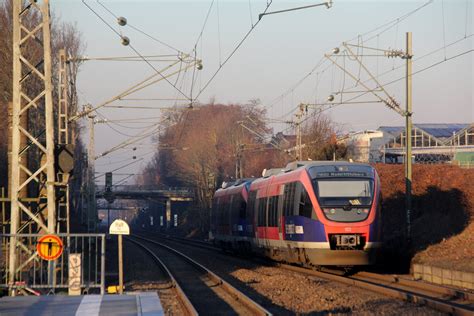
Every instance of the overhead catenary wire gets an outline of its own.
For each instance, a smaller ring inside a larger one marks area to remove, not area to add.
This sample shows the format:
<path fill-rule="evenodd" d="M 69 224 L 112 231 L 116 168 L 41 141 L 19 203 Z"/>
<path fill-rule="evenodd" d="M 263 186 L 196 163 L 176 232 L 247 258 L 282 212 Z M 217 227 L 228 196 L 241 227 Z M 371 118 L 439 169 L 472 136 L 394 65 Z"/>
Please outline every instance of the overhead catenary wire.
<path fill-rule="evenodd" d="M 133 45 L 129 43 L 127 46 L 131 49 L 147 64 L 170 85 L 182 95 L 189 100 L 189 98 L 185 93 L 180 90 L 165 76 L 152 64 L 136 49 L 135 49 Z M 82 3 L 91 11 L 105 24 L 116 34 L 123 40 L 123 36 L 116 30 L 99 14 L 83 0 L 82 1 Z"/>
<path fill-rule="evenodd" d="M 443 36 L 444 50 L 444 56 L 446 60 L 446 35 L 445 18 L 444 1 L 445 0 L 441 0 L 442 18 L 442 32 Z"/>
<path fill-rule="evenodd" d="M 69 121 L 73 121 L 90 113 L 100 108 L 110 104 L 114 102 L 150 86 L 164 79 L 161 78 L 155 79 L 158 75 L 158 72 L 149 76 L 143 80 L 129 88 L 119 94 L 104 102 L 80 113 L 70 118 Z M 163 68 L 162 71 L 165 71 L 171 68 L 179 62 L 179 60 L 174 63 Z M 166 75 L 166 77 L 170 77 L 176 74 L 176 71 Z M 189 65 L 184 68 L 191 67 L 191 65 Z"/>
<path fill-rule="evenodd" d="M 344 42 L 348 43 L 355 40 L 359 40 L 360 37 L 364 37 L 380 30 L 381 31 L 370 37 L 364 40 L 367 42 L 374 38 L 378 38 L 382 34 L 386 32 L 404 20 L 416 13 L 425 8 L 429 5 L 433 3 L 433 0 L 430 0 L 410 11 L 388 22 L 378 26 L 364 33 L 356 35 L 356 36 Z M 318 62 L 307 75 L 306 75 L 284 93 L 270 102 L 270 106 L 265 107 L 268 109 L 272 108 L 279 101 L 286 96 L 291 93 L 299 86 L 309 77 L 313 75 L 318 68 L 322 66 L 321 61 L 327 61 L 323 56 Z M 320 74 L 320 72 L 316 72 L 316 74 Z M 291 114 L 294 110 L 292 108 Z"/>
<path fill-rule="evenodd" d="M 111 153 L 128 145 L 132 144 L 150 136 L 154 134 L 159 130 L 159 126 L 153 126 L 153 128 L 150 128 L 143 132 L 131 138 L 124 141 L 105 151 L 96 157 L 96 159 L 98 159 L 107 155 Z"/>
<path fill-rule="evenodd" d="M 217 21 L 217 32 L 218 42 L 219 60 L 219 65 L 222 65 L 222 55 L 221 42 L 220 23 L 220 19 L 219 4 L 219 0 L 215 0 L 217 1 L 216 3 Z"/>
<path fill-rule="evenodd" d="M 262 20 L 258 20 L 250 29 L 238 43 L 236 46 L 224 60 L 213 74 L 206 82 L 195 97 L 196 100 L 204 91 L 214 79 L 221 70 L 238 50 L 261 21 Z M 266 7 L 264 11 L 265 14 L 271 5 L 273 0 L 269 0 L 266 5 Z"/>
<path fill-rule="evenodd" d="M 252 12 L 251 0 L 248 0 L 249 13 L 251 25 L 252 26 L 254 25 L 253 21 Z"/>
<path fill-rule="evenodd" d="M 474 51 L 474 49 L 473 49 L 466 51 L 442 60 L 438 62 L 434 63 L 429 66 L 423 68 L 413 72 L 412 75 L 413 76 L 423 72 L 441 64 L 460 57 L 465 55 Z M 352 98 L 343 102 L 330 104 L 330 107 L 324 110 L 332 109 L 332 108 L 340 105 L 347 104 L 353 100 L 361 97 L 371 92 L 372 91 L 365 91 L 359 95 Z M 387 86 L 393 84 L 406 78 L 406 76 L 404 76 L 385 83 L 380 84 L 383 86 Z M 371 101 L 365 101 L 361 102 L 356 102 L 363 104 L 367 103 L 371 103 Z M 379 100 L 375 102 L 379 103 Z M 329 104 L 328 102 L 324 105 Z"/>
<path fill-rule="evenodd" d="M 113 61 L 121 62 L 138 61 L 142 63 L 143 59 L 137 56 L 78 56 L 74 57 L 68 58 L 68 61 Z M 156 55 L 145 55 L 143 56 L 146 60 L 155 62 L 162 61 L 174 61 L 177 59 L 164 59 L 162 58 L 176 57 L 181 58 L 182 55 L 170 54 L 160 54 Z M 183 59 L 183 62 L 192 62 L 192 60 Z"/>
<path fill-rule="evenodd" d="M 416 75 L 432 68 L 441 64 L 460 57 L 473 52 L 473 49 L 471 49 L 455 55 L 450 57 L 434 63 L 428 66 L 413 72 L 412 76 Z M 328 107 L 321 110 L 316 113 L 318 114 L 328 110 L 340 105 L 346 104 L 371 92 L 372 91 L 366 91 L 348 100 L 343 101 L 345 102 L 333 103 L 334 104 L 326 103 L 322 104 L 322 106 L 328 105 Z M 383 86 L 387 86 L 393 84 L 406 78 L 406 75 L 391 81 L 379 85 Z M 371 101 L 364 101 L 356 103 L 363 103 L 361 104 L 371 103 Z M 282 131 L 283 132 L 287 131 L 292 128 L 288 128 Z M 304 119 L 301 123 L 309 119 L 309 117 Z"/>
<path fill-rule="evenodd" d="M 197 45 L 201 39 L 203 35 L 204 30 L 207 24 L 208 19 L 210 15 L 212 8 L 215 2 L 215 0 L 212 0 L 210 5 L 207 11 L 206 18 L 205 16 L 204 22 L 201 28 L 201 30 L 198 36 L 194 45 L 194 48 L 195 50 Z"/>
<path fill-rule="evenodd" d="M 167 43 L 164 42 L 151 35 L 139 28 L 134 26 L 127 22 L 127 26 L 142 34 L 166 47 L 167 47 L 179 53 L 183 54 L 183 52 Z M 117 19 L 119 18 L 116 14 L 101 2 L 98 0 L 96 2 L 100 5 L 108 12 L 114 17 Z"/>
<path fill-rule="evenodd" d="M 123 159 L 116 161 L 108 161 L 107 163 L 101 164 L 96 164 L 95 167 L 108 167 L 112 165 L 114 165 L 128 161 L 133 160 L 134 160 L 133 156 L 125 159 Z"/>
<path fill-rule="evenodd" d="M 120 170 L 129 166 L 136 163 L 141 161 L 145 159 L 144 158 L 140 158 L 140 159 L 135 160 L 131 162 L 121 166 L 110 171 L 108 172 L 114 172 Z M 94 177 L 94 180 L 99 178 L 105 175 L 107 173 L 105 172 L 99 175 Z"/>
<path fill-rule="evenodd" d="M 465 18 L 465 38 L 467 35 L 468 31 L 469 11 L 470 13 L 469 9 L 469 5 L 471 2 L 471 4 L 473 3 L 469 0 L 464 0 L 466 1 Z M 472 18 L 472 15 L 471 16 Z"/>
<path fill-rule="evenodd" d="M 455 45 L 474 36 L 474 34 L 470 34 L 457 39 L 446 45 L 442 45 L 442 46 L 424 54 L 418 57 L 414 57 L 412 61 L 419 61 L 447 48 Z M 314 67 L 313 67 L 312 71 L 306 75 L 301 79 L 286 92 L 274 100 L 276 100 L 283 97 L 300 85 L 309 77 L 313 74 L 316 69 L 320 67 L 319 63 Z M 377 79 L 405 66 L 403 63 L 397 66 L 384 72 L 378 74 Z M 283 118 L 294 112 L 297 106 L 295 106 L 288 112 L 277 118 Z M 375 48 L 367 46 L 364 46 L 364 48 L 379 51 L 385 51 L 387 50 Z M 393 81 L 393 83 L 401 80 L 407 77 L 404 76 Z M 273 107 L 275 101 L 273 101 L 269 107 L 267 105 L 267 109 Z M 348 46 L 358 46 L 347 42 L 345 44 Z M 360 82 L 365 83 L 372 79 L 368 79 Z M 443 62 L 434 62 L 435 65 L 441 64 Z M 470 51 L 459 54 L 462 56 Z M 418 72 L 421 72 L 427 69 L 421 69 Z M 454 58 L 447 58 L 447 61 Z M 455 59 L 460 56 L 454 56 Z M 429 67 L 434 67 L 434 65 L 430 65 Z M 322 72 L 318 72 L 315 74 L 319 74 Z M 346 94 L 350 91 L 346 90 Z"/>
<path fill-rule="evenodd" d="M 131 174 L 122 179 L 112 184 L 112 188 L 114 186 L 117 186 L 123 183 L 131 177 L 137 174 Z"/>
<path fill-rule="evenodd" d="M 466 36 L 468 37 L 462 37 L 450 43 L 445 46 L 444 45 L 440 47 L 422 55 L 418 57 L 414 57 L 412 61 L 417 62 L 440 51 L 444 50 L 445 47 L 448 48 L 468 39 L 473 36 L 474 36 L 474 34 L 470 34 Z M 393 72 L 394 71 L 399 69 L 405 67 L 405 64 L 402 63 L 394 68 L 379 74 L 379 77 L 386 75 Z M 371 79 L 366 79 L 368 80 L 363 81 L 364 83 Z M 366 48 L 371 49 L 370 47 L 366 47 Z M 349 45 L 351 44 L 346 44 Z M 387 50 L 382 50 L 385 51 Z"/>
<path fill-rule="evenodd" d="M 430 0 L 403 15 L 396 18 L 388 22 L 378 26 L 364 33 L 358 35 L 344 42 L 350 42 L 355 40 L 360 36 L 365 37 L 365 36 L 373 33 L 381 29 L 383 30 L 364 40 L 366 41 L 366 42 L 386 32 L 404 20 L 423 9 L 434 2 L 434 0 Z"/>
<path fill-rule="evenodd" d="M 431 65 L 418 70 L 413 72 L 412 75 L 413 76 L 423 72 L 441 64 L 460 57 L 465 55 L 474 51 L 473 49 L 466 51 L 442 60 Z M 349 103 L 350 101 L 361 97 L 371 92 L 372 91 L 366 91 L 352 98 L 341 103 L 337 103 L 331 104 L 331 107 L 327 109 L 332 109 L 333 107 Z M 383 86 L 387 86 L 393 84 L 406 78 L 406 76 L 404 76 L 394 80 L 386 82 L 381 84 Z M 358 102 L 363 104 L 367 103 L 370 103 L 370 101 L 366 101 L 362 102 Z"/>

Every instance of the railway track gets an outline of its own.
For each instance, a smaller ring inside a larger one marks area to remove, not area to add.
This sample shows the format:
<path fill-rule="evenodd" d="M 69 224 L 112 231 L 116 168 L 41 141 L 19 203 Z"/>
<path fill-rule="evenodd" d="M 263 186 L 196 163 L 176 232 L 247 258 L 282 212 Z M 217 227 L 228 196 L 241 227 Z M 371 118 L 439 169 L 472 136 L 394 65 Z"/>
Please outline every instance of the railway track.
<path fill-rule="evenodd" d="M 154 255 L 167 270 L 172 277 L 177 287 L 193 309 L 190 312 L 191 315 L 203 314 L 208 315 L 270 315 L 272 314 L 239 290 L 238 290 L 211 271 L 202 265 L 180 252 L 160 242 L 139 236 L 128 237 L 132 241 Z"/>
<path fill-rule="evenodd" d="M 428 306 L 442 312 L 457 315 L 474 315 L 474 303 L 473 294 L 465 291 L 452 289 L 410 279 L 406 277 L 400 277 L 393 275 L 384 275 L 367 272 L 360 272 L 350 276 L 312 270 L 305 268 L 282 264 L 278 264 L 281 268 L 328 280 L 334 281 L 363 288 L 372 291 L 403 300 Z"/>
<path fill-rule="evenodd" d="M 186 313 L 186 315 L 193 316 L 198 314 L 196 310 L 192 304 L 189 300 L 177 281 L 176 280 L 171 272 L 160 258 L 149 248 L 143 244 L 136 240 L 132 238 L 127 238 L 126 240 L 134 244 L 144 250 L 155 262 L 164 275 L 166 275 L 171 285 L 175 290 L 176 297 L 178 297 L 179 303 L 182 308 Z"/>
<path fill-rule="evenodd" d="M 283 269 L 311 276 L 355 286 L 369 290 L 378 293 L 407 301 L 425 305 L 445 313 L 457 315 L 474 315 L 474 293 L 415 280 L 406 275 L 387 275 L 368 272 L 361 272 L 351 275 L 343 275 L 330 271 L 316 271 L 311 269 L 290 265 L 278 263 L 277 266 Z M 206 242 L 177 237 L 167 236 L 163 236 L 170 240 L 180 241 L 178 242 L 214 251 L 220 251 L 220 248 L 215 247 Z"/>

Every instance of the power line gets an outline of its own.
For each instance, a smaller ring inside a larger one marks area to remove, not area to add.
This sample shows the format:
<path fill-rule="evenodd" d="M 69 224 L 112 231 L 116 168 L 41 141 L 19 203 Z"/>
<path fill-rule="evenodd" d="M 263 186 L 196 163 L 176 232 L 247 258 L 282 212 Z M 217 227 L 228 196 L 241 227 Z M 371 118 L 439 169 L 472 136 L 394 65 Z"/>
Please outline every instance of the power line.
<path fill-rule="evenodd" d="M 346 42 L 350 42 L 356 39 L 358 39 L 359 36 L 363 37 L 381 29 L 383 29 L 383 30 L 379 32 L 365 40 L 366 42 L 384 33 L 400 23 L 401 22 L 429 5 L 433 3 L 434 0 L 429 0 L 420 6 L 409 12 L 392 20 L 377 27 L 362 34 L 360 34 L 346 41 Z"/>
<path fill-rule="evenodd" d="M 412 59 L 415 61 L 419 61 L 423 59 L 447 48 L 455 45 L 474 36 L 472 33 L 468 35 L 455 40 L 447 45 L 444 45 L 417 58 Z M 295 89 L 305 81 L 309 77 L 313 74 L 315 69 L 316 69 L 320 66 L 319 62 L 312 70 L 312 71 L 305 76 L 300 80 L 291 88 L 286 92 L 279 97 L 274 100 L 276 100 L 283 97 Z M 392 72 L 405 66 L 404 63 L 382 73 L 378 74 L 378 78 L 386 75 Z M 283 118 L 290 114 L 294 112 L 296 107 L 294 107 L 288 112 L 277 118 Z M 442 63 L 444 61 L 441 61 L 427 67 L 428 69 Z M 387 51 L 383 49 L 378 49 L 364 46 L 364 48 L 369 49 L 383 51 Z M 388 83 L 389 84 L 399 81 L 405 78 L 404 76 L 393 81 Z M 419 72 L 425 71 L 427 69 L 422 69 L 412 74 L 413 75 Z M 372 79 L 368 79 L 360 83 L 365 83 Z M 462 56 L 470 51 L 459 54 Z M 357 46 L 352 44 L 346 44 L 349 46 Z M 275 104 L 271 104 L 269 108 L 273 107 Z M 323 71 L 314 74 L 319 74 L 325 72 Z M 454 58 L 447 58 L 446 61 L 452 59 Z M 349 90 L 344 93 L 350 93 L 350 90 Z M 454 56 L 455 59 L 460 56 Z"/>
<path fill-rule="evenodd" d="M 148 129 L 137 135 L 129 139 L 124 141 L 113 147 L 105 151 L 95 158 L 97 159 L 103 157 L 108 154 L 113 152 L 126 146 L 132 144 L 152 135 L 158 131 L 160 127 L 152 126 L 155 127 L 152 129 Z"/>
<path fill-rule="evenodd" d="M 203 25 L 196 41 L 194 45 L 194 48 L 195 50 L 198 43 L 201 39 L 206 25 L 211 11 L 214 4 L 215 0 L 212 0 L 207 12 Z"/>
<path fill-rule="evenodd" d="M 165 76 L 148 61 L 132 44 L 128 43 L 127 47 L 128 46 L 146 63 L 159 75 L 170 85 L 182 95 L 189 100 L 189 97 L 183 92 L 176 87 L 173 83 L 169 81 L 167 77 Z M 88 5 L 85 1 L 86 0 L 82 0 L 82 3 L 88 7 L 90 11 L 91 11 L 105 24 L 116 34 L 123 40 L 125 38 L 117 31 L 103 18 Z"/>
<path fill-rule="evenodd" d="M 132 25 L 130 25 L 127 21 L 127 26 L 142 34 L 159 43 L 181 54 L 185 54 L 182 51 L 166 43 L 147 33 L 141 29 Z M 111 10 L 98 0 L 97 1 L 97 3 L 100 5 L 108 12 L 117 19 L 120 18 L 115 14 L 111 11 Z"/>
<path fill-rule="evenodd" d="M 131 177 L 137 174 L 131 174 L 129 175 L 123 179 L 122 179 L 119 181 L 113 184 L 112 186 L 117 186 L 129 179 Z"/>
<path fill-rule="evenodd" d="M 469 49 L 471 50 L 466 51 L 450 57 L 444 59 L 438 62 L 436 62 L 426 67 L 419 70 L 413 72 L 412 75 L 412 76 L 416 74 L 421 73 L 427 70 L 444 63 L 446 62 L 457 58 L 472 52 L 474 51 L 474 49 Z M 405 76 L 399 78 L 384 84 L 382 85 L 389 85 L 404 79 L 407 77 Z"/>
<path fill-rule="evenodd" d="M 220 26 L 220 21 L 219 4 L 219 0 L 217 0 L 216 11 L 217 9 L 217 28 L 218 32 L 217 33 L 218 39 L 219 57 L 219 65 L 222 65 L 221 60 L 221 43 Z"/>
<path fill-rule="evenodd" d="M 360 38 L 382 29 L 383 30 L 379 32 L 365 41 L 366 42 L 372 39 L 381 35 L 412 15 L 433 3 L 433 0 L 429 0 L 420 6 L 411 11 L 388 22 L 374 28 L 362 34 L 356 36 L 345 42 L 350 42 L 354 40 L 359 40 Z M 315 72 L 315 70 L 322 66 L 321 61 L 326 61 L 323 56 L 316 65 L 312 69 L 312 70 L 284 93 L 270 102 L 270 107 L 266 108 L 271 108 L 278 102 L 291 93 L 299 86 L 309 77 Z M 317 72 L 316 74 L 321 74 L 321 72 Z M 293 108 L 291 112 L 295 111 Z M 287 114 L 283 115 L 286 116 Z"/>
<path fill-rule="evenodd" d="M 197 99 L 213 80 L 224 66 L 236 52 L 242 45 L 248 37 L 260 22 L 262 20 L 260 20 L 256 22 L 244 36 L 241 40 L 224 61 L 218 68 L 211 77 L 204 85 L 200 90 L 196 96 L 195 99 Z M 269 0 L 263 13 L 267 12 L 273 1 L 274 0 Z"/>
<path fill-rule="evenodd" d="M 299 7 L 281 10 L 269 12 L 265 12 L 261 14 L 259 14 L 259 19 L 260 21 L 262 17 L 266 15 L 270 15 L 275 14 L 287 12 L 299 10 L 321 6 L 325 5 L 328 9 L 332 6 L 332 0 L 325 1 L 327 2 L 316 4 Z"/>
<path fill-rule="evenodd" d="M 473 52 L 473 49 L 461 53 L 453 56 L 452 56 L 446 59 L 444 59 L 429 66 L 416 71 L 412 73 L 412 76 L 423 72 L 443 63 L 457 58 L 467 54 Z M 328 110 L 340 105 L 346 104 L 352 100 L 359 98 L 369 93 L 370 93 L 370 91 L 366 91 L 361 93 L 361 94 L 343 102 L 331 104 L 330 105 L 329 107 L 324 109 L 317 113 L 319 113 Z M 381 84 L 384 86 L 387 86 L 402 80 L 406 78 L 406 76 L 404 76 L 389 82 Z M 365 101 L 357 103 L 370 103 L 370 101 L 365 102 Z M 327 102 L 326 104 L 323 105 L 327 105 Z"/>
<path fill-rule="evenodd" d="M 144 160 L 144 158 L 140 158 L 140 159 L 133 161 L 117 168 L 110 171 L 108 172 L 114 172 L 116 171 L 124 168 L 131 165 L 143 160 Z M 99 175 L 94 177 L 94 180 L 101 177 L 105 175 L 105 173 L 103 173 Z"/>

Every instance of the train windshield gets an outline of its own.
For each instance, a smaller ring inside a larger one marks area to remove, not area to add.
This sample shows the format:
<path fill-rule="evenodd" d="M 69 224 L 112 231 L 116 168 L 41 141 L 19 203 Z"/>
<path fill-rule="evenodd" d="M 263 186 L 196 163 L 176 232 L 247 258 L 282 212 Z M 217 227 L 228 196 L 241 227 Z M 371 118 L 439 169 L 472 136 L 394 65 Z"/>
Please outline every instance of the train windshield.
<path fill-rule="evenodd" d="M 322 207 L 345 207 L 349 208 L 354 207 L 362 207 L 371 205 L 373 194 L 373 180 L 364 178 L 359 179 L 349 178 L 322 178 L 318 179 L 314 179 L 313 181 L 315 189 L 319 202 Z"/>

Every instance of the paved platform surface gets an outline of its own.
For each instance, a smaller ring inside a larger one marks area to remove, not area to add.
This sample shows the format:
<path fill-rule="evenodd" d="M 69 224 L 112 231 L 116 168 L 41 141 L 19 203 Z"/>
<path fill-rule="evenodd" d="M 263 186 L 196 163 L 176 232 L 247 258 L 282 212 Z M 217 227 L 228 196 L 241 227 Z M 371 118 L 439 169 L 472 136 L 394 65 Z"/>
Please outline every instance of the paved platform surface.
<path fill-rule="evenodd" d="M 163 309 L 158 296 L 155 292 L 140 292 L 136 293 L 128 293 L 125 295 L 97 295 L 75 296 L 58 295 L 52 296 L 32 296 L 4 297 L 0 299 L 0 316 L 24 316 L 65 315 L 83 315 L 92 316 L 103 315 L 112 316 L 116 315 L 125 316 L 139 316 L 164 315 Z"/>

